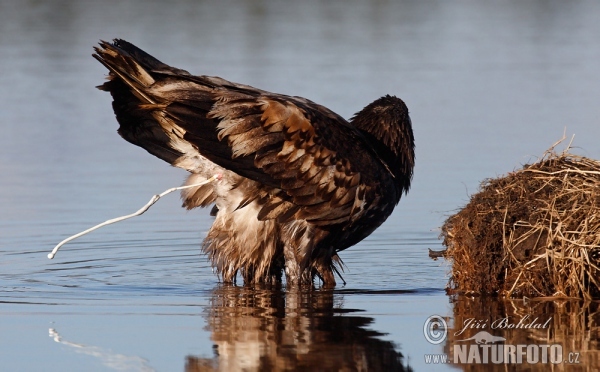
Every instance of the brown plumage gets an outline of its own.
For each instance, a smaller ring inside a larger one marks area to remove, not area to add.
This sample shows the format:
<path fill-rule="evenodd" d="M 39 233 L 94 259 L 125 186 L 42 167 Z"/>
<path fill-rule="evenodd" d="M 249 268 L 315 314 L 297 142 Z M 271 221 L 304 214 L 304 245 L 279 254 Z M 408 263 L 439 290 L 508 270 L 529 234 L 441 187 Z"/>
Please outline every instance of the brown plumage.
<path fill-rule="evenodd" d="M 414 140 L 408 110 L 402 100 L 388 95 L 368 105 L 348 122 L 328 109 L 304 98 L 272 93 L 216 77 L 196 76 L 164 64 L 128 42 L 116 39 L 113 43 L 101 42 L 93 56 L 109 69 L 108 81 L 99 87 L 113 95 L 113 108 L 120 126 L 119 133 L 125 139 L 173 165 L 192 172 L 186 184 L 194 184 L 220 172 L 223 176 L 221 181 L 182 191 L 183 206 L 189 209 L 216 204 L 212 212 L 217 217 L 202 245 L 223 281 L 232 282 L 240 273 L 246 283 L 269 283 L 280 282 L 284 271 L 288 285 L 311 283 L 317 275 L 327 287 L 335 286 L 334 272 L 341 263 L 338 252 L 358 243 L 385 221 L 410 185 L 414 164 Z"/>

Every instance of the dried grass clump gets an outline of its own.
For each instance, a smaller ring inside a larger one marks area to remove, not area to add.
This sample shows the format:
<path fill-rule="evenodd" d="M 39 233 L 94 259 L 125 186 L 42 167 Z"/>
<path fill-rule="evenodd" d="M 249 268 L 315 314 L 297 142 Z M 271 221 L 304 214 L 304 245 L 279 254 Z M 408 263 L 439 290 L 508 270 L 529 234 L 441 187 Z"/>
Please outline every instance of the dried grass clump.
<path fill-rule="evenodd" d="M 453 260 L 451 276 L 448 286 L 449 292 L 458 293 L 491 294 L 506 297 L 516 296 L 539 297 L 552 296 L 557 297 L 600 298 L 600 162 L 568 153 L 568 148 L 558 155 L 553 150 L 560 140 L 538 161 L 504 177 L 484 180 L 480 190 L 461 211 L 447 219 L 442 228 L 443 244 L 448 248 L 444 256 Z"/>

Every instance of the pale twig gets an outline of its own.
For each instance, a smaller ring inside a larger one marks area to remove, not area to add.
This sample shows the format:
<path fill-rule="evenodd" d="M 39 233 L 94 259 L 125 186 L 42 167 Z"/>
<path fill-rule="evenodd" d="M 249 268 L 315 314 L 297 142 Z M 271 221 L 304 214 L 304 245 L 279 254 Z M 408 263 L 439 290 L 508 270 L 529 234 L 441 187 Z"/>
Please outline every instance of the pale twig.
<path fill-rule="evenodd" d="M 563 151 L 563 155 L 567 155 L 569 150 L 571 149 L 571 146 L 574 139 L 575 135 L 573 134 L 569 143 Z M 565 127 L 565 131 L 566 133 L 566 129 Z"/>
<path fill-rule="evenodd" d="M 89 233 L 104 226 L 125 220 L 142 214 L 145 212 L 162 197 L 175 191 L 196 187 L 201 186 L 222 178 L 222 174 L 216 174 L 205 181 L 191 185 L 189 185 L 171 188 L 158 195 L 154 195 L 149 202 L 135 213 L 108 220 L 104 222 L 72 236 L 62 241 L 47 255 L 49 259 L 53 259 L 59 249 L 65 244 L 72 240 Z"/>
<path fill-rule="evenodd" d="M 545 152 L 540 159 L 540 160 L 546 158 L 546 156 L 550 155 L 551 158 L 552 154 L 555 154 L 554 150 L 556 146 L 563 142 L 567 137 L 566 136 L 566 127 L 564 128 L 563 137 L 556 142 L 547 150 Z"/>
<path fill-rule="evenodd" d="M 573 173 L 587 175 L 600 175 L 600 171 L 581 170 L 579 169 L 563 169 L 551 172 L 534 169 L 526 168 L 528 169 L 522 169 L 517 172 L 530 172 L 548 175 L 557 175 L 563 173 Z"/>

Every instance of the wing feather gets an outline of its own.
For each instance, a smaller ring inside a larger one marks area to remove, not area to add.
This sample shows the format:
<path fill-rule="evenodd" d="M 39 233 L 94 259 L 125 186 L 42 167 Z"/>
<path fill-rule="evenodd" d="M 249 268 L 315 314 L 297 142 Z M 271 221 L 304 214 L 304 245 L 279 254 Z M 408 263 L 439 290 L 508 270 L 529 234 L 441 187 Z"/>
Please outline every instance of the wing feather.
<path fill-rule="evenodd" d="M 228 133 L 220 132 L 221 139 L 227 142 L 234 151 L 243 143 L 244 149 L 243 156 L 254 156 L 254 165 L 277 182 L 284 193 L 284 198 L 265 204 L 258 218 L 265 219 L 277 218 L 287 220 L 294 218 L 301 218 L 322 224 L 342 223 L 359 217 L 352 214 L 362 213 L 364 209 L 356 207 L 365 202 L 366 192 L 359 192 L 359 185 L 364 178 L 361 174 L 372 175 L 379 165 L 369 160 L 364 164 L 354 165 L 349 154 L 354 153 L 354 158 L 364 162 L 365 157 L 359 152 L 368 152 L 368 148 L 352 148 L 352 143 L 361 145 L 360 137 L 344 124 L 335 129 L 324 127 L 332 122 L 330 117 L 324 117 L 318 109 L 302 108 L 292 100 L 283 100 L 279 97 L 261 96 L 255 101 L 262 111 L 260 121 L 256 121 L 257 114 L 252 115 L 254 126 L 250 125 L 242 110 L 228 110 L 222 106 L 237 106 L 235 99 L 219 99 L 208 116 L 226 116 L 225 120 L 219 124 L 219 128 L 227 128 Z M 271 141 L 263 141 L 262 137 L 277 133 L 277 137 L 268 137 Z M 254 111 L 246 100 L 244 104 L 248 111 Z M 379 186 L 372 183 L 363 185 L 371 188 Z M 246 131 L 246 135 L 240 134 L 242 125 Z M 333 132 L 339 136 L 327 138 Z"/>

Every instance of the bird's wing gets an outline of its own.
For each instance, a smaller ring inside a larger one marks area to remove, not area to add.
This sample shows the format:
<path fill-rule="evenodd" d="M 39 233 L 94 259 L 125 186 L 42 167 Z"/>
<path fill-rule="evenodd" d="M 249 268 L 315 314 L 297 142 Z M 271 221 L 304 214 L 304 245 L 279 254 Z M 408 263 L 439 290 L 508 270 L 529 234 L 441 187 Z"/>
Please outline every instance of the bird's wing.
<path fill-rule="evenodd" d="M 275 95 L 263 95 L 250 101 L 230 99 L 231 92 L 223 91 L 208 116 L 218 120 L 219 139 L 226 142 L 231 149 L 234 158 L 249 158 L 253 160 L 253 166 L 264 173 L 255 178 L 250 173 L 246 176 L 262 183 L 277 186 L 271 194 L 263 200 L 264 204 L 259 215 L 260 220 L 276 218 L 282 221 L 292 218 L 305 219 L 317 225 L 333 224 L 360 217 L 364 212 L 365 204 L 374 201 L 381 167 L 374 158 L 367 144 L 358 131 L 346 123 L 342 118 L 311 102 Z"/>
<path fill-rule="evenodd" d="M 377 199 L 380 173 L 385 173 L 359 132 L 343 119 L 324 108 L 306 100 L 274 94 L 251 94 L 226 87 L 222 87 L 212 92 L 213 105 L 207 113 L 192 103 L 194 94 L 190 89 L 187 103 L 173 102 L 160 110 L 170 129 L 180 140 L 188 143 L 203 156 L 225 168 L 269 187 L 267 192 L 246 193 L 247 197 L 240 203 L 240 207 L 258 199 L 261 208 L 258 219 L 277 219 L 282 222 L 294 219 L 305 219 L 316 225 L 326 225 L 344 222 L 362 217 L 366 205 Z M 208 119 L 213 121 L 212 130 L 204 124 Z"/>
<path fill-rule="evenodd" d="M 258 219 L 277 219 L 282 222 L 294 219 L 305 219 L 316 225 L 329 225 L 357 219 L 364 215 L 366 205 L 375 201 L 379 196 L 380 180 L 391 182 L 389 175 L 359 131 L 333 112 L 308 100 L 270 93 L 214 77 L 193 76 L 184 71 L 170 68 L 129 44 L 130 51 L 105 43 L 96 56 L 112 73 L 103 89 L 111 91 L 115 100 L 113 106 L 121 125 L 120 132 L 125 138 L 175 165 L 194 172 L 194 162 L 202 158 L 268 187 L 241 201 L 240 207 L 256 199 L 262 207 Z M 142 129 L 132 113 L 145 119 Z"/>

